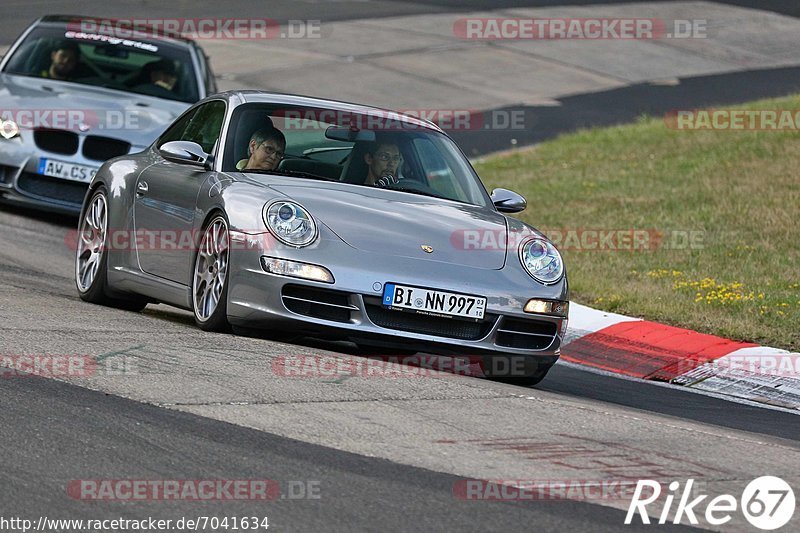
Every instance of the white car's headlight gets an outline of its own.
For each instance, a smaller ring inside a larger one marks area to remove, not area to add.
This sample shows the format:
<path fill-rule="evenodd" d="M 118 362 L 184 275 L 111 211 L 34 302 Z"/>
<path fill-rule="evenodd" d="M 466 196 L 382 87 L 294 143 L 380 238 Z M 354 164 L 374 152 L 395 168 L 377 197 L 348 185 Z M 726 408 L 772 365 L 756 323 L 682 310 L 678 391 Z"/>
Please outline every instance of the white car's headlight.
<path fill-rule="evenodd" d="M 563 260 L 560 254 L 553 244 L 543 239 L 535 238 L 523 242 L 520 247 L 519 252 L 520 260 L 524 268 L 533 278 L 542 283 L 547 284 L 551 284 L 560 280 L 564 272 Z"/>
<path fill-rule="evenodd" d="M 20 135 L 20 130 L 18 124 L 12 120 L 4 120 L 0 119 L 0 134 L 3 138 L 7 139 L 11 139 Z"/>
<path fill-rule="evenodd" d="M 305 208 L 293 201 L 278 200 L 264 206 L 263 213 L 264 222 L 269 230 L 282 242 L 291 246 L 302 247 L 310 244 L 317 238 L 317 227 L 314 220 Z"/>

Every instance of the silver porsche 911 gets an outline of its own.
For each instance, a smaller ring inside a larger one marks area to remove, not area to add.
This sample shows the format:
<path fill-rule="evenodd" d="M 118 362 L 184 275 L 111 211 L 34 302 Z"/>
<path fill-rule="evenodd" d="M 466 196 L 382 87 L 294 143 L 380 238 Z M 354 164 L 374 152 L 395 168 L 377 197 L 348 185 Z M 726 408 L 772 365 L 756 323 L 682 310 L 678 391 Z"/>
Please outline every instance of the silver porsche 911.
<path fill-rule="evenodd" d="M 496 189 L 489 195 L 466 158 L 450 138 L 431 122 L 376 108 L 299 96 L 243 91 L 213 95 L 188 109 L 145 151 L 108 160 L 92 179 L 79 222 L 75 271 L 78 293 L 86 301 L 139 311 L 150 302 L 162 302 L 193 311 L 197 325 L 204 330 L 224 331 L 239 328 L 297 332 L 309 336 L 346 339 L 362 345 L 482 358 L 486 375 L 527 383 L 539 382 L 557 359 L 567 323 L 568 287 L 563 259 L 550 241 L 534 228 L 504 214 L 523 211 L 526 199 L 508 190 Z"/>
<path fill-rule="evenodd" d="M 160 36 L 156 31 L 143 31 L 141 38 L 119 27 L 102 29 L 89 18 L 72 16 L 46 16 L 36 21 L 22 33 L 0 62 L 0 200 L 72 214 L 78 214 L 90 180 L 102 163 L 112 157 L 143 150 L 179 115 L 193 103 L 216 91 L 216 85 L 204 53 L 195 42 L 179 37 Z"/>

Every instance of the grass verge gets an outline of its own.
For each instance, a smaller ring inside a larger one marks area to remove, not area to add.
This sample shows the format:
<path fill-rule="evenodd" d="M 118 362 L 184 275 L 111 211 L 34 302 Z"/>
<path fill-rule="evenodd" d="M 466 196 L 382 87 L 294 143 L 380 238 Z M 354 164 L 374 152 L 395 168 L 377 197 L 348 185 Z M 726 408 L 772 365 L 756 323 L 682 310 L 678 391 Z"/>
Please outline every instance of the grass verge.
<path fill-rule="evenodd" d="M 636 124 L 580 131 L 524 150 L 490 157 L 474 165 L 488 187 L 507 187 L 526 196 L 529 206 L 519 217 L 549 235 L 562 250 L 568 270 L 573 300 L 590 306 L 735 339 L 800 351 L 800 131 L 694 131 L 670 129 L 664 119 L 642 117 Z M 800 110 L 800 94 L 784 98 L 759 101 L 743 105 L 739 109 Z"/>

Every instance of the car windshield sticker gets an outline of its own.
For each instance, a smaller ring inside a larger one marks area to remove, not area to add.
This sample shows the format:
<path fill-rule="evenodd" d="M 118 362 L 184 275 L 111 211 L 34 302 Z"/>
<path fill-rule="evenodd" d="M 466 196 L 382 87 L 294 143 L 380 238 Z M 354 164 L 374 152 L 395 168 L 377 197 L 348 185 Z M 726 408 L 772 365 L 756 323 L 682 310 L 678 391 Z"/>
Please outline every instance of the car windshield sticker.
<path fill-rule="evenodd" d="M 92 40 L 106 42 L 113 45 L 119 45 L 136 48 L 151 52 L 158 52 L 158 46 L 148 43 L 132 40 L 91 33 L 67 31 L 65 34 L 65 38 L 70 39 Z"/>

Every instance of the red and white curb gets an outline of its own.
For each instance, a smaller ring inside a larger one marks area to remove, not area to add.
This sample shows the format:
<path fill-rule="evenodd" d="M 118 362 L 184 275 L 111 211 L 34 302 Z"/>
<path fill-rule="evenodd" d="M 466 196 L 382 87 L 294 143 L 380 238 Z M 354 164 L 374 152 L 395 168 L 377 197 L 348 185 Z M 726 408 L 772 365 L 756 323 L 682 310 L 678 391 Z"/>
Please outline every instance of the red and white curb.
<path fill-rule="evenodd" d="M 562 360 L 636 378 L 672 383 L 703 391 L 800 411 L 800 354 L 754 344 L 738 342 L 710 335 L 599 310 L 571 302 L 569 327 L 562 350 Z"/>

